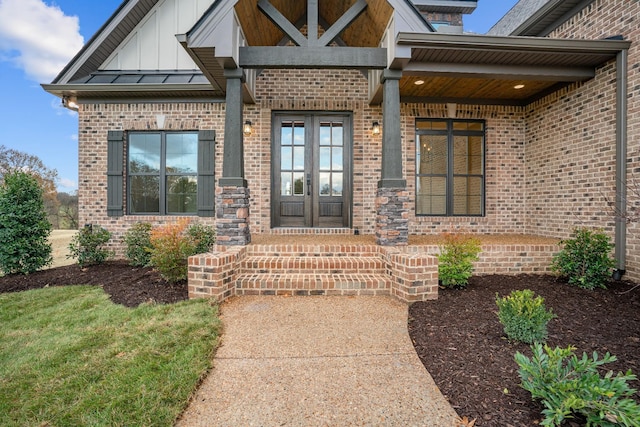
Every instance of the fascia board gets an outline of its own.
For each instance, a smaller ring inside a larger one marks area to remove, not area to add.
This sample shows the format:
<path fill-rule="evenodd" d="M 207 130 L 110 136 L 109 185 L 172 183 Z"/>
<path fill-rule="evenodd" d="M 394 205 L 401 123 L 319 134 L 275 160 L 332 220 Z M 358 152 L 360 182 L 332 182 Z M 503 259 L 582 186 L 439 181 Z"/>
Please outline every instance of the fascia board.
<path fill-rule="evenodd" d="M 68 83 L 78 70 L 93 54 L 105 41 L 120 23 L 131 11 L 137 4 L 139 0 L 129 0 L 122 4 L 120 7 L 105 24 L 76 55 L 58 75 L 53 81 L 53 83 L 60 84 L 64 84 Z"/>

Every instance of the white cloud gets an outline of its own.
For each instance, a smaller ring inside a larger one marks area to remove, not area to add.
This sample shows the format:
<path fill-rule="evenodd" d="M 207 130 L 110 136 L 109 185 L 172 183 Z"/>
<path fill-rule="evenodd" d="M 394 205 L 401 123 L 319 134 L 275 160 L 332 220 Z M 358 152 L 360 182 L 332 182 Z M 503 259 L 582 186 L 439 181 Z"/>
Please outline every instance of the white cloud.
<path fill-rule="evenodd" d="M 57 184 L 58 189 L 64 191 L 68 192 L 70 191 L 74 191 L 78 189 L 78 185 L 76 181 L 66 178 L 61 178 L 58 182 L 58 186 Z"/>
<path fill-rule="evenodd" d="M 11 62 L 24 70 L 28 77 L 40 82 L 50 82 L 83 45 L 84 41 L 79 31 L 79 20 L 77 16 L 66 16 L 58 6 L 46 4 L 43 0 L 0 0 L 0 60 Z"/>

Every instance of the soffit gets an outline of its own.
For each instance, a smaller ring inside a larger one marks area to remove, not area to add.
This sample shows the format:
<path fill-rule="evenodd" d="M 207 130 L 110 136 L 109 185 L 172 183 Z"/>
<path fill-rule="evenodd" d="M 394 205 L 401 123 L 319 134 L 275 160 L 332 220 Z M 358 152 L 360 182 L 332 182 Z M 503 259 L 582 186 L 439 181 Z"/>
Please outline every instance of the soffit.
<path fill-rule="evenodd" d="M 506 37 L 442 34 L 416 34 L 400 33 L 397 39 L 398 45 L 412 47 L 411 61 L 405 67 L 400 84 L 402 97 L 407 100 L 510 104 L 524 105 L 560 87 L 576 81 L 585 81 L 594 77 L 596 68 L 616 58 L 617 53 L 629 47 L 630 42 L 615 40 L 571 40 L 524 37 Z M 520 89 L 514 89 L 515 85 L 525 85 Z M 419 85 L 414 84 L 420 80 L 425 83 Z"/>
<path fill-rule="evenodd" d="M 367 0 L 368 7 L 353 23 L 340 34 L 340 38 L 347 46 L 360 47 L 378 47 L 393 11 L 387 0 Z M 285 34 L 268 19 L 257 7 L 257 0 L 239 0 L 235 6 L 235 11 L 242 27 L 249 46 L 277 46 L 285 38 Z M 355 4 L 357 0 L 318 0 L 320 21 L 325 21 L 329 26 L 336 22 L 349 8 Z M 299 0 L 270 0 L 271 4 L 291 22 L 300 24 L 300 27 L 306 24 L 306 10 L 307 2 Z"/>

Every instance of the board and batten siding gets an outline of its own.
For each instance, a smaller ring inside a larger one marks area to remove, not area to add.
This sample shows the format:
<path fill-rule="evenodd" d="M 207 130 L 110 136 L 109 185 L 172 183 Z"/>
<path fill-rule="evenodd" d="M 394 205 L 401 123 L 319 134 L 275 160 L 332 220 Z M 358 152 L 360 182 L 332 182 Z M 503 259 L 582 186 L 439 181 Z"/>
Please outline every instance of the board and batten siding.
<path fill-rule="evenodd" d="M 197 69 L 196 65 L 177 41 L 175 35 L 185 33 L 192 28 L 197 21 L 211 5 L 214 0 L 163 0 L 157 4 L 101 66 L 99 70 L 188 70 Z"/>

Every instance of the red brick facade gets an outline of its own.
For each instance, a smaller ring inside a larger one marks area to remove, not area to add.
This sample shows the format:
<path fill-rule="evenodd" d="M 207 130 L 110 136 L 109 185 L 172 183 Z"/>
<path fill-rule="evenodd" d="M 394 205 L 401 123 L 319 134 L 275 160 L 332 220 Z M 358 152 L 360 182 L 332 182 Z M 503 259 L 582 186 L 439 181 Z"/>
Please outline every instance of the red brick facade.
<path fill-rule="evenodd" d="M 416 217 L 414 203 L 409 203 L 409 234 L 429 234 L 454 230 L 493 234 L 516 233 L 566 237 L 574 225 L 600 226 L 613 236 L 614 217 L 607 201 L 615 199 L 615 61 L 600 68 L 595 79 L 566 88 L 526 107 L 457 105 L 457 118 L 486 120 L 486 215 L 482 217 Z M 353 226 L 363 234 L 373 234 L 375 230 L 377 184 L 380 178 L 381 136 L 373 136 L 370 130 L 373 121 L 382 122 L 382 107 L 368 105 L 368 81 L 359 71 L 283 70 L 264 70 L 256 81 L 256 103 L 244 107 L 244 117 L 253 123 L 254 133 L 245 139 L 245 174 L 251 194 L 250 220 L 251 233 L 271 233 L 271 119 L 274 111 L 318 111 L 351 112 L 353 127 Z M 164 129 L 216 130 L 216 176 L 220 176 L 224 135 L 225 103 L 198 103 L 83 104 L 79 115 L 80 224 L 90 223 L 102 225 L 114 233 L 113 246 L 120 249 L 120 240 L 125 230 L 136 221 L 148 221 L 158 224 L 171 221 L 174 217 L 138 216 L 106 217 L 106 135 L 109 130 L 139 130 L 156 129 L 156 115 L 165 115 Z M 597 39 L 621 34 L 636 43 L 640 42 L 640 2 L 623 0 L 597 0 L 551 36 Z M 448 118 L 446 104 L 401 104 L 401 118 L 404 168 L 409 196 L 415 195 L 415 118 Z M 630 175 L 640 176 L 640 48 L 634 43 L 629 53 L 629 104 L 628 129 Z M 631 224 L 629 228 L 627 273 L 631 279 L 640 280 L 640 224 Z M 194 221 L 213 224 L 216 219 L 194 217 Z"/>

